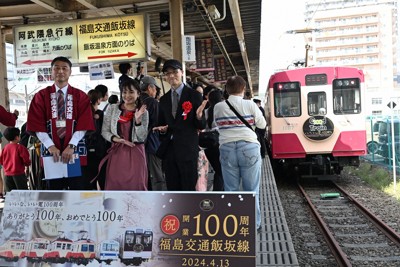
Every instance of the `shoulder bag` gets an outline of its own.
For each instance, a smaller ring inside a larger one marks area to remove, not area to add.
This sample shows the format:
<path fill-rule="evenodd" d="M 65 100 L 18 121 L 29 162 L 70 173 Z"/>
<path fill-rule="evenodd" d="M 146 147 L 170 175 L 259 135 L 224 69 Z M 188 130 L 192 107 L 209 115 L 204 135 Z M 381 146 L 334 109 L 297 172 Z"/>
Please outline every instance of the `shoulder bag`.
<path fill-rule="evenodd" d="M 258 141 L 259 141 L 260 145 L 260 153 L 262 158 L 265 158 L 266 148 L 264 137 L 260 135 L 261 134 L 257 131 L 254 131 L 252 127 L 250 125 L 234 108 L 229 102 L 230 101 L 226 100 L 225 101 L 229 107 L 242 122 L 249 128 L 256 133 Z"/>
<path fill-rule="evenodd" d="M 210 131 L 203 131 L 199 133 L 199 146 L 203 148 L 212 148 L 218 146 L 219 146 L 219 133 L 217 130 L 214 130 Z"/>

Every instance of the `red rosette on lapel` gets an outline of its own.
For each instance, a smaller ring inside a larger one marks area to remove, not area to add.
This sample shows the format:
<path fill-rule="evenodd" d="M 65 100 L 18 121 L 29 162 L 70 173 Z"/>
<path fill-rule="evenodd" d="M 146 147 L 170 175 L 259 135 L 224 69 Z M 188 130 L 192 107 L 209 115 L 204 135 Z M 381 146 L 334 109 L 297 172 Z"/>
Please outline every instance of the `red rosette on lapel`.
<path fill-rule="evenodd" d="M 190 101 L 186 101 L 182 104 L 182 108 L 184 111 L 182 115 L 183 117 L 184 115 L 184 120 L 188 119 L 187 118 L 188 113 L 191 111 L 192 107 L 192 103 Z"/>

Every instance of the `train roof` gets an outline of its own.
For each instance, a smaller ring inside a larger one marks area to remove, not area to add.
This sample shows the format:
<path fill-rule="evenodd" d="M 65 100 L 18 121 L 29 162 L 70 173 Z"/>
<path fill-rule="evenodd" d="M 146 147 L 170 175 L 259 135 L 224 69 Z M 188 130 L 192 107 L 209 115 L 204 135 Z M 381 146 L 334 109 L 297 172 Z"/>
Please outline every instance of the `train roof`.
<path fill-rule="evenodd" d="M 318 66 L 316 67 L 312 67 L 300 68 L 288 70 L 277 72 L 272 75 L 269 80 L 268 88 L 272 88 L 273 83 L 277 82 L 298 81 L 303 85 L 305 85 L 305 76 L 315 74 L 326 74 L 329 82 L 337 78 L 353 78 L 355 77 L 360 78 L 361 82 L 364 82 L 364 74 L 362 70 L 354 67 L 330 66 Z"/>
<path fill-rule="evenodd" d="M 82 238 L 84 239 L 79 239 L 74 242 L 76 243 L 95 243 L 94 240 L 88 239 Z"/>
<path fill-rule="evenodd" d="M 51 241 L 45 238 L 39 237 L 35 237 L 37 238 L 34 238 L 27 242 L 48 242 L 48 243 Z"/>
<path fill-rule="evenodd" d="M 54 239 L 52 242 L 52 243 L 57 242 L 65 242 L 72 243 L 73 241 L 71 239 L 58 237 L 59 238 Z"/>
<path fill-rule="evenodd" d="M 15 242 L 27 242 L 23 239 L 10 239 L 6 241 Z"/>

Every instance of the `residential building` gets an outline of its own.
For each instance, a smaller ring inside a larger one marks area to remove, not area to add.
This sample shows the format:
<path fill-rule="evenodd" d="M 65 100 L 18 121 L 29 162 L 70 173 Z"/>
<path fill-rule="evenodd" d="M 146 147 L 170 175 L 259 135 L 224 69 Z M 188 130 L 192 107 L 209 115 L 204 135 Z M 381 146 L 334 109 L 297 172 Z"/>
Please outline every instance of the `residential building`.
<path fill-rule="evenodd" d="M 306 20 L 312 32 L 309 42 L 311 46 L 308 56 L 308 65 L 323 66 L 331 65 L 352 66 L 363 70 L 367 90 L 365 96 L 367 114 L 389 114 L 393 111 L 386 105 L 395 97 L 400 99 L 400 88 L 397 81 L 398 34 L 397 13 L 398 15 L 397 1 L 379 0 L 307 0 L 306 5 Z M 399 113 L 400 101 L 395 109 L 395 113 Z"/>

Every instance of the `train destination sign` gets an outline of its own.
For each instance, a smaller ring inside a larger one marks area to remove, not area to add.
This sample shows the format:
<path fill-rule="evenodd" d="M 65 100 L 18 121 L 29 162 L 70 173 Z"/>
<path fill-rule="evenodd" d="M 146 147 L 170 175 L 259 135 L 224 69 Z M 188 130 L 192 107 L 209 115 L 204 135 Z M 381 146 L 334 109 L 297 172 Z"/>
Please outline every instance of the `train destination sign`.
<path fill-rule="evenodd" d="M 147 14 L 139 14 L 122 16 L 70 21 L 48 24 L 31 24 L 16 26 L 14 28 L 14 45 L 17 67 L 24 67 L 49 65 L 53 58 L 60 56 L 65 56 L 69 58 L 73 64 L 110 61 L 121 61 L 131 59 L 147 61 L 148 56 L 151 52 L 150 41 L 149 43 L 150 33 Z"/>
<path fill-rule="evenodd" d="M 10 263 L 20 266 L 62 266 L 66 267 L 82 265 L 89 267 L 108 266 L 112 267 L 139 266 L 154 267 L 158 266 L 169 267 L 184 266 L 233 267 L 256 266 L 255 194 L 248 192 L 225 192 L 221 193 L 191 192 L 87 191 L 13 191 L 7 195 L 0 225 L 0 266 L 6 266 Z"/>
<path fill-rule="evenodd" d="M 324 140 L 330 137 L 333 133 L 334 129 L 334 125 L 333 123 L 328 117 L 324 116 L 313 116 L 304 122 L 303 127 L 303 132 L 306 137 L 312 140 Z"/>

